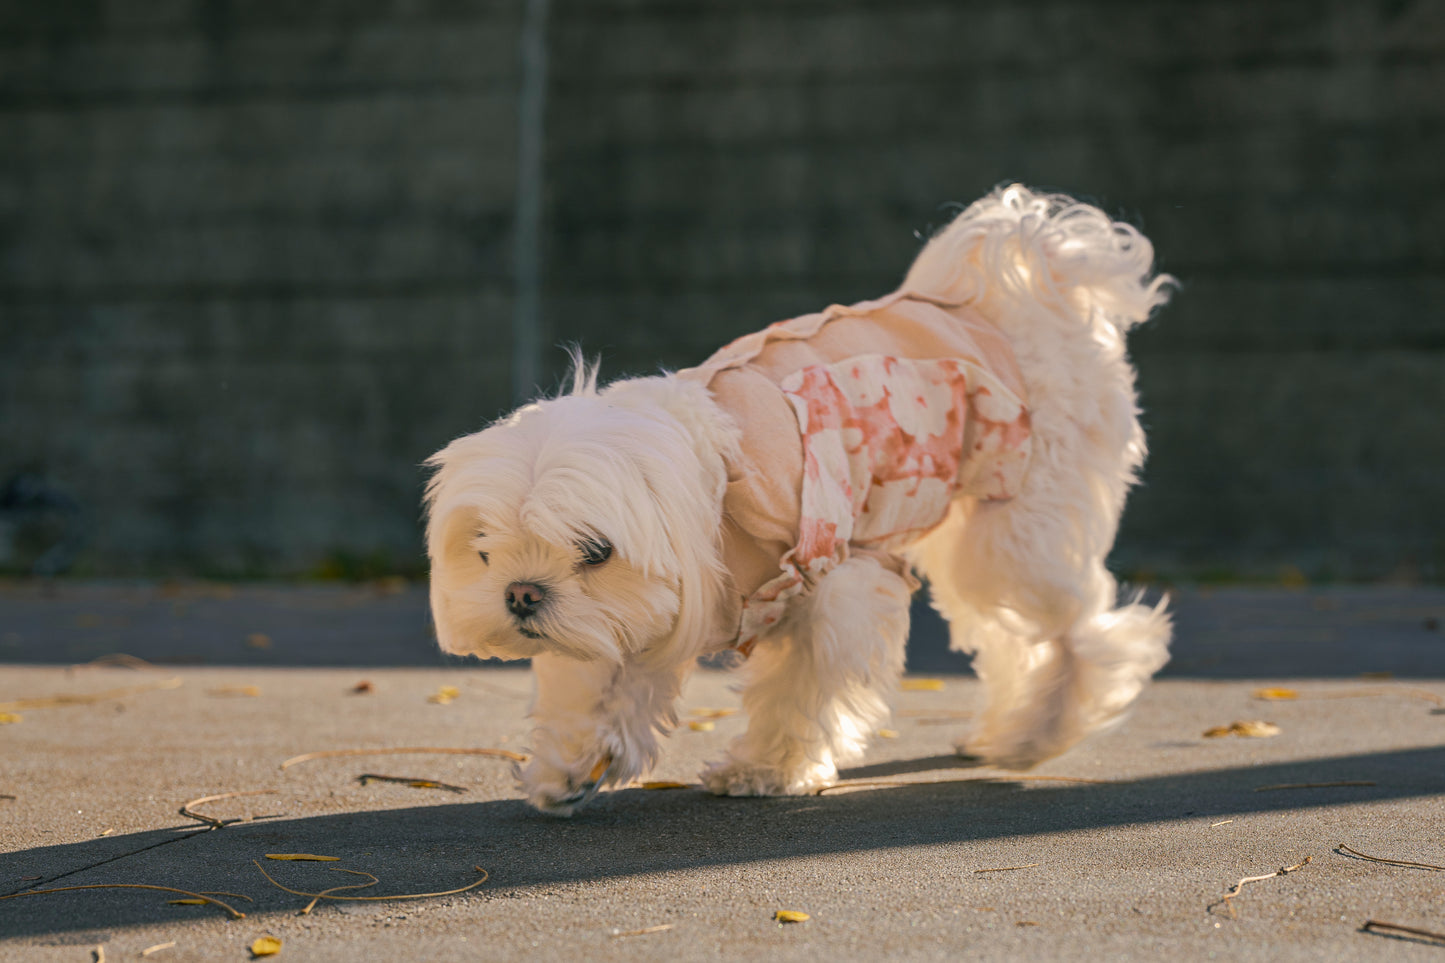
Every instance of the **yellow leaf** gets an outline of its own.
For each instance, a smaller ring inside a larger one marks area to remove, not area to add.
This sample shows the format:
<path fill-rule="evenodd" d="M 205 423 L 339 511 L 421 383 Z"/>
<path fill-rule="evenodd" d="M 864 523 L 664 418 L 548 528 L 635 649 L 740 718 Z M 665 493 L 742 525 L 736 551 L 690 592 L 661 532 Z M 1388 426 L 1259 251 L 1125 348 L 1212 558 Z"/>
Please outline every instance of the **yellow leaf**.
<path fill-rule="evenodd" d="M 1212 727 L 1204 732 L 1203 736 L 1207 738 L 1215 738 L 1229 736 L 1237 736 L 1255 738 L 1271 737 L 1279 734 L 1281 730 L 1277 725 L 1261 720 L 1237 721 L 1225 726 L 1218 726 Z"/>
<path fill-rule="evenodd" d="M 707 719 L 714 719 L 726 717 L 735 714 L 739 711 L 737 708 L 697 708 L 690 710 L 692 715 Z"/>
<path fill-rule="evenodd" d="M 299 853 L 297 854 L 266 854 L 266 858 L 274 860 L 291 861 L 340 861 L 339 857 Z"/>
<path fill-rule="evenodd" d="M 602 779 L 612 762 L 611 756 L 604 756 L 595 764 L 589 775 L 589 780 L 594 783 Z"/>
<path fill-rule="evenodd" d="M 810 915 L 804 912 L 788 910 L 780 910 L 775 912 L 774 919 L 781 923 L 798 923 L 806 921 L 810 919 Z"/>
<path fill-rule="evenodd" d="M 1267 687 L 1254 690 L 1253 696 L 1258 699 L 1270 701 L 1285 701 L 1298 699 L 1299 695 L 1297 691 L 1289 688 L 1275 687 Z"/>
<path fill-rule="evenodd" d="M 441 686 L 437 692 L 428 698 L 429 702 L 445 705 L 459 697 L 460 693 L 458 688 L 454 686 Z"/>
<path fill-rule="evenodd" d="M 665 790 L 684 789 L 691 788 L 688 784 L 674 781 L 649 781 L 641 783 L 641 788 L 645 790 Z"/>
<path fill-rule="evenodd" d="M 259 687 L 252 685 L 245 685 L 241 686 L 228 686 L 216 688 L 208 690 L 208 694 L 215 696 L 231 696 L 254 697 L 260 696 L 261 692 Z"/>
<path fill-rule="evenodd" d="M 889 729 L 878 729 L 877 734 L 880 738 L 889 739 L 895 739 L 899 737 L 899 733 L 895 730 Z"/>
<path fill-rule="evenodd" d="M 901 689 L 905 691 L 942 691 L 945 685 L 941 679 L 929 678 L 915 678 L 913 679 L 903 679 L 901 683 Z"/>
<path fill-rule="evenodd" d="M 283 946 L 281 940 L 271 937 L 262 937 L 255 940 L 250 946 L 250 950 L 254 957 L 272 956 L 278 954 Z"/>
<path fill-rule="evenodd" d="M 706 732 L 711 731 L 715 728 L 715 723 L 711 721 L 706 721 L 694 720 L 689 722 L 689 728 L 694 731 Z"/>
<path fill-rule="evenodd" d="M 0 725 L 17 723 L 21 722 L 23 718 L 20 714 L 12 713 L 0 713 Z"/>

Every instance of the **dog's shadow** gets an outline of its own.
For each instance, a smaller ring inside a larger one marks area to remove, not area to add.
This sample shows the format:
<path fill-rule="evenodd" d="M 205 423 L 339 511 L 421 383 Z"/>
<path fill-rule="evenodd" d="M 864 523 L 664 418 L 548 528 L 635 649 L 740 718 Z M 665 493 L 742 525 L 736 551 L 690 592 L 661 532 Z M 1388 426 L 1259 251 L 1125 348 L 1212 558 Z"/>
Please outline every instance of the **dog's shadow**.
<path fill-rule="evenodd" d="M 965 846 L 974 841 L 1104 829 L 1141 823 L 1434 796 L 1445 792 L 1445 748 L 1433 747 L 1153 776 L 1134 780 L 1092 783 L 1011 780 L 1008 774 L 948 777 L 948 772 L 976 767 L 975 761 L 944 755 L 848 769 L 844 778 L 859 781 L 938 771 L 944 778 L 889 784 L 866 791 L 783 798 L 718 798 L 696 789 L 661 791 L 634 789 L 604 793 L 579 815 L 565 820 L 540 815 L 515 799 L 278 818 L 205 831 L 189 826 L 24 850 L 0 856 L 1 896 L 30 889 L 101 883 L 142 883 L 245 894 L 256 902 L 240 904 L 248 914 L 295 911 L 307 901 L 271 886 L 252 862 L 259 861 L 283 884 L 309 893 L 354 881 L 329 871 L 328 864 L 265 861 L 267 853 L 312 853 L 341 857 L 334 865 L 377 874 L 386 893 L 432 893 L 474 883 L 478 866 L 491 873 L 487 884 L 460 898 L 486 900 L 552 892 L 555 887 L 667 873 L 706 872 L 841 853 L 862 855 L 902 847 Z M 196 909 L 171 906 L 153 893 L 115 890 L 100 898 L 73 893 L 0 901 L 0 932 L 17 936 L 194 919 Z M 1317 791 L 1257 792 L 1262 785 L 1335 782 L 1345 776 L 1354 781 L 1346 787 Z M 394 786 L 398 801 L 414 790 Z M 294 806 L 316 805 L 303 797 Z"/>
<path fill-rule="evenodd" d="M 915 773 L 980 768 L 986 764 L 980 758 L 950 754 L 913 759 L 897 760 L 840 770 L 839 776 L 841 780 L 868 780 Z"/>

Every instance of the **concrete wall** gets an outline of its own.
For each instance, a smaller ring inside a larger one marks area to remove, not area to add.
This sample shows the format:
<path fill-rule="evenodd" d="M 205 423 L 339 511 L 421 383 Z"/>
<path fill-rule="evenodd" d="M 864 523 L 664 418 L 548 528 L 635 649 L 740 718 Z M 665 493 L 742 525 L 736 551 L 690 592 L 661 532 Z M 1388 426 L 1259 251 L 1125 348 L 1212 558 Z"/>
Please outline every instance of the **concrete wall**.
<path fill-rule="evenodd" d="M 578 341 L 614 375 L 689 364 L 728 338 L 774 319 L 891 289 L 946 201 L 966 201 L 1009 179 L 1081 193 L 1143 226 L 1184 291 L 1133 343 L 1154 451 L 1115 558 L 1123 570 L 1440 577 L 1445 567 L 1445 16 L 1439 2 L 1032 0 L 992 7 L 930 0 L 552 0 L 547 28 L 542 317 L 544 384 L 560 376 L 559 342 Z M 509 404 L 520 41 L 525 1 L 292 3 L 125 0 L 41 4 L 0 0 L 0 483 L 23 472 L 83 505 L 89 539 L 77 566 L 98 573 L 170 570 L 260 574 L 418 568 L 417 462 L 453 435 L 477 427 Z M 11 537 L 10 566 L 28 564 L 42 539 Z"/>

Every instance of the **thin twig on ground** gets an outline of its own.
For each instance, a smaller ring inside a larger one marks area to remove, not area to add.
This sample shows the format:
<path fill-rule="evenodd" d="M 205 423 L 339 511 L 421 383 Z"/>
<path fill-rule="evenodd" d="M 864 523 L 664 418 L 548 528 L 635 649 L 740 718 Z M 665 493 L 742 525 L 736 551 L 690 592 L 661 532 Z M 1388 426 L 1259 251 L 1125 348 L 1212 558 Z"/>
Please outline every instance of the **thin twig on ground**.
<path fill-rule="evenodd" d="M 655 926 L 623 932 L 619 932 L 615 931 L 610 934 L 612 938 L 622 938 L 638 936 L 661 932 L 669 930 L 673 928 L 674 924 L 661 924 Z"/>
<path fill-rule="evenodd" d="M 1341 842 L 1337 844 L 1337 848 L 1350 855 L 1367 860 L 1405 867 L 1439 871 L 1445 871 L 1445 866 L 1441 866 L 1423 863 L 1369 855 L 1354 849 Z"/>
<path fill-rule="evenodd" d="M 1038 863 L 999 867 L 975 869 L 973 872 L 977 874 L 1018 870 L 1037 867 Z"/>
<path fill-rule="evenodd" d="M 1225 894 L 1218 900 L 1207 907 L 1206 912 L 1212 914 L 1216 906 L 1224 905 L 1228 909 L 1232 920 L 1238 917 L 1231 901 L 1240 894 L 1245 885 L 1251 883 L 1289 874 L 1300 869 L 1312 861 L 1312 856 L 1307 856 L 1302 862 L 1288 867 L 1283 867 L 1272 873 L 1242 878 Z"/>
<path fill-rule="evenodd" d="M 200 821 L 212 829 L 222 829 L 227 825 L 248 820 L 239 818 L 224 820 L 193 811 L 193 807 L 203 804 L 229 798 L 260 795 L 272 795 L 277 794 L 277 790 L 250 790 L 224 793 L 202 797 L 188 802 L 180 807 L 179 814 L 186 817 Z"/>
<path fill-rule="evenodd" d="M 360 889 L 366 889 L 379 883 L 379 878 L 368 872 L 349 870 L 342 868 L 331 868 L 335 871 L 368 877 L 370 882 L 329 888 L 318 893 L 307 906 L 302 909 L 299 915 L 308 915 L 322 898 L 332 898 L 335 893 Z"/>
<path fill-rule="evenodd" d="M 457 786 L 440 782 L 435 780 L 413 777 L 401 777 L 370 773 L 363 773 L 356 778 L 364 786 L 373 781 L 401 784 L 414 788 L 438 789 L 455 793 L 465 793 L 469 791 L 466 787 Z"/>
<path fill-rule="evenodd" d="M 292 766 L 317 759 L 372 755 L 405 754 L 442 754 L 490 756 L 504 758 L 519 762 L 527 762 L 530 758 L 524 754 L 502 749 L 482 748 L 411 747 L 367 749 L 365 748 L 326 750 L 308 753 L 290 758 L 281 763 L 280 768 L 284 770 Z"/>
<path fill-rule="evenodd" d="M 1343 780 L 1327 782 L 1282 784 L 1276 784 L 1257 787 L 1252 791 L 1259 792 L 1268 791 L 1347 787 L 1370 787 L 1378 785 L 1375 781 L 1365 780 Z"/>
<path fill-rule="evenodd" d="M 1419 688 L 1392 686 L 1385 687 L 1369 687 L 1335 692 L 1315 693 L 1300 696 L 1301 698 L 1325 700 L 1385 696 L 1400 696 L 1429 702 L 1438 706 L 1445 706 L 1445 698 L 1427 690 Z"/>
<path fill-rule="evenodd" d="M 187 897 L 203 900 L 207 903 L 217 905 L 229 913 L 232 919 L 242 919 L 247 915 L 224 902 L 211 896 L 178 888 L 146 884 L 113 883 L 111 884 L 94 884 L 71 886 L 39 890 L 31 890 L 0 897 L 0 901 L 23 897 L 82 890 L 123 888 L 130 889 L 141 889 L 177 893 Z"/>
<path fill-rule="evenodd" d="M 380 901 L 421 899 L 459 894 L 479 887 L 489 879 L 489 873 L 479 866 L 474 866 L 475 871 L 482 874 L 482 878 L 468 885 L 450 890 L 437 892 L 375 896 L 340 896 L 331 894 L 347 889 L 364 888 L 363 886 L 338 887 L 315 893 L 295 890 L 283 885 L 268 874 L 258 861 L 253 860 L 253 864 L 270 883 L 283 891 L 315 900 L 326 899 L 352 901 Z M 333 870 L 361 875 L 373 876 L 369 873 L 362 873 L 358 871 L 333 868 Z"/>
<path fill-rule="evenodd" d="M 1445 934 L 1408 926 L 1373 920 L 1368 920 L 1361 926 L 1361 931 L 1386 935 L 1401 933 L 1416 937 L 1441 943 L 1445 943 Z"/>
<path fill-rule="evenodd" d="M 182 680 L 179 676 L 151 683 L 87 694 L 63 694 L 17 700 L 0 704 L 0 712 L 13 712 L 32 709 L 91 704 L 124 697 L 150 691 L 176 688 L 182 685 Z"/>

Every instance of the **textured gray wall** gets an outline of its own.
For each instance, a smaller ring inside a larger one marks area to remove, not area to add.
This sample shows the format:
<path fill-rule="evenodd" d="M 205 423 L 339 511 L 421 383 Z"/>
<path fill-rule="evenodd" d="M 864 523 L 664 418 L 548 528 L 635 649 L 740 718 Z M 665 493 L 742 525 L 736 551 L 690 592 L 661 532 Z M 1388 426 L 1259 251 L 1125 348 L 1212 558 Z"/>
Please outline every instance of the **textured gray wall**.
<path fill-rule="evenodd" d="M 933 0 L 553 0 L 548 30 L 542 345 L 578 341 L 614 375 L 692 363 L 724 340 L 771 320 L 891 289 L 941 208 L 1013 179 L 1083 194 L 1143 226 L 1185 289 L 1133 343 L 1154 451 L 1115 558 L 1124 570 L 1366 576 L 1445 575 L 1445 3 L 1433 2 L 1030 0 L 990 7 Z M 184 571 L 267 574 L 419 569 L 417 462 L 453 435 L 478 427 L 508 404 L 520 37 L 524 2 L 197 0 L 0 1 L 0 484 L 20 474 L 78 502 L 90 538 L 77 563 L 86 572 Z M 43 512 L 0 508 L 0 567 L 29 565 L 46 538 L 26 531 Z M 560 351 L 543 356 L 548 385 L 560 374 Z"/>

